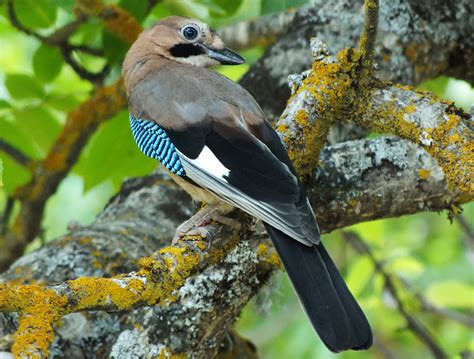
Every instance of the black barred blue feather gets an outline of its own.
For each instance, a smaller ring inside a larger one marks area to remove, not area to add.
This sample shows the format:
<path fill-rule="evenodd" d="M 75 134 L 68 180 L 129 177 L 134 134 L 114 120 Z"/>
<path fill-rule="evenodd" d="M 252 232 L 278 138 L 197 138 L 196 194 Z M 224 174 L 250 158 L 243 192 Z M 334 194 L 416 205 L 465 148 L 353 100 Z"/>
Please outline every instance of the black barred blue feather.
<path fill-rule="evenodd" d="M 133 136 L 139 148 L 146 156 L 157 159 L 159 161 L 169 170 L 173 173 L 180 176 L 185 176 L 185 171 L 181 163 L 181 161 L 174 145 L 165 131 L 153 121 L 138 119 L 130 115 L 130 123 Z"/>

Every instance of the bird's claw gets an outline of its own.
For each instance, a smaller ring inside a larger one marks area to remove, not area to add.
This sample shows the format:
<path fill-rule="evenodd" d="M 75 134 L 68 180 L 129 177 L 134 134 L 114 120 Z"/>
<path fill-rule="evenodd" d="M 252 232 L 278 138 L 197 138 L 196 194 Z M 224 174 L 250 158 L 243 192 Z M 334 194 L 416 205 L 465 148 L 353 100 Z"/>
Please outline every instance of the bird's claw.
<path fill-rule="evenodd" d="M 178 227 L 173 238 L 173 245 L 180 239 L 186 236 L 191 236 L 195 235 L 207 240 L 208 242 L 208 249 L 212 243 L 212 235 L 207 226 L 214 221 L 235 228 L 240 228 L 241 224 L 237 220 L 227 217 L 219 212 L 217 206 L 211 205 L 207 205 L 199 210 L 195 215 Z"/>
<path fill-rule="evenodd" d="M 181 229 L 181 225 L 176 231 L 174 236 L 173 239 L 172 244 L 174 244 L 182 238 L 186 236 L 199 236 L 203 239 L 212 239 L 212 237 L 211 233 L 207 228 L 206 226 L 200 226 L 192 228 L 185 229 Z"/>

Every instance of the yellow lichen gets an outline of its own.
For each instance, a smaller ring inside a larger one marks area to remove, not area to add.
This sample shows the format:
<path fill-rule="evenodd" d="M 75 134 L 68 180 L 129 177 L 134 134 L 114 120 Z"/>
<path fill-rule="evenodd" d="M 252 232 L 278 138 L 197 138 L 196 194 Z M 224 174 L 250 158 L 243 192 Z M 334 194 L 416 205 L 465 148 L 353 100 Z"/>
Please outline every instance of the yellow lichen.
<path fill-rule="evenodd" d="M 275 248 L 269 248 L 266 244 L 262 243 L 260 243 L 257 248 L 257 255 L 260 261 L 262 261 L 268 263 L 273 266 L 279 268 L 283 268 L 281 260 L 274 249 Z"/>
<path fill-rule="evenodd" d="M 427 180 L 428 179 L 430 174 L 430 170 L 424 169 L 419 169 L 418 173 L 419 177 L 423 180 Z"/>
<path fill-rule="evenodd" d="M 289 101 L 293 100 L 303 92 L 311 94 L 314 99 L 315 108 L 310 116 L 304 109 L 297 111 L 290 125 L 283 118 L 277 125 L 277 130 L 282 134 L 285 141 L 288 145 L 288 152 L 298 172 L 304 181 L 309 179 L 314 168 L 318 162 L 318 156 L 325 142 L 331 126 L 335 122 L 343 119 L 346 108 L 359 97 L 353 85 L 353 80 L 358 62 L 360 58 L 360 54 L 352 49 L 343 49 L 336 55 L 338 61 L 331 63 L 326 63 L 322 61 L 314 61 L 312 70 Z"/>
<path fill-rule="evenodd" d="M 405 111 L 406 114 L 410 114 L 415 112 L 416 110 L 416 106 L 412 104 L 407 106 L 406 106 L 404 111 Z"/>
<path fill-rule="evenodd" d="M 39 356 L 48 352 L 48 348 L 54 337 L 53 324 L 57 324 L 63 313 L 67 302 L 67 298 L 60 296 L 53 291 L 42 286 L 38 285 L 12 286 L 14 285 L 0 285 L 0 307 L 4 310 L 19 312 L 20 318 L 18 330 L 14 338 L 14 344 L 12 348 L 13 354 L 17 357 Z"/>
<path fill-rule="evenodd" d="M 390 133 L 420 145 L 437 160 L 447 178 L 449 184 L 453 185 L 463 193 L 464 200 L 473 199 L 474 187 L 471 177 L 474 170 L 474 144 L 466 126 L 462 126 L 460 114 L 450 113 L 450 107 L 446 108 L 445 119 L 437 128 L 420 128 L 415 122 L 409 121 L 409 115 L 417 111 L 416 104 L 411 104 L 403 108 L 394 100 L 387 101 L 377 109 L 376 115 L 378 120 L 368 122 L 363 116 L 353 116 L 357 123 L 379 133 Z M 413 89 L 403 87 L 408 91 Z"/>

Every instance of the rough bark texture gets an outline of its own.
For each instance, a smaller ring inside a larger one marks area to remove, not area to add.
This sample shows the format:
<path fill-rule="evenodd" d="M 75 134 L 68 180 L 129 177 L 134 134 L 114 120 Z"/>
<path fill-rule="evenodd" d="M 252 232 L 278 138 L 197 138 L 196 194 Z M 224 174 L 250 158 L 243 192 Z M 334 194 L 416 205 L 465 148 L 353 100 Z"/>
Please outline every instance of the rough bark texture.
<path fill-rule="evenodd" d="M 227 329 L 241 309 L 264 283 L 278 262 L 260 227 L 254 225 L 255 232 L 250 240 L 242 242 L 229 253 L 225 260 L 191 277 L 179 291 L 180 299 L 171 305 L 137 309 L 121 313 L 107 313 L 103 311 L 70 314 L 64 318 L 62 326 L 56 329 L 56 336 L 51 353 L 52 357 L 102 357 L 129 358 L 132 353 L 137 353 L 138 357 L 168 352 L 192 353 L 198 357 L 221 350 L 221 354 L 234 346 L 226 344 Z M 75 228 L 67 235 L 20 259 L 1 277 L 0 282 L 32 283 L 36 282 L 52 284 L 83 276 L 107 277 L 136 270 L 139 259 L 168 244 L 177 225 L 190 216 L 195 209 L 189 198 L 161 173 L 152 176 L 127 181 L 118 195 L 114 198 L 91 226 Z M 309 194 L 323 232 L 372 219 L 414 213 L 423 210 L 441 210 L 448 207 L 457 195 L 447 191 L 443 173 L 432 158 L 417 146 L 396 138 L 382 137 L 377 139 L 346 142 L 324 149 L 321 156 L 321 167 L 315 174 Z M 4 343 L 0 350 L 9 350 L 13 333 L 17 324 L 17 315 L 0 313 L 0 343 Z M 421 170 L 430 170 L 430 177 L 423 179 L 418 175 Z"/>
<path fill-rule="evenodd" d="M 423 1 L 414 0 L 381 1 L 380 8 L 379 29 L 375 60 L 378 65 L 377 76 L 382 79 L 413 86 L 424 80 L 444 74 L 452 76 L 474 83 L 473 51 L 474 47 L 474 3 L 469 0 L 453 1 L 449 0 Z M 276 43 L 270 47 L 255 66 L 255 70 L 245 75 L 241 82 L 253 95 L 271 118 L 276 119 L 283 110 L 290 93 L 286 81 L 287 76 L 293 73 L 299 73 L 309 68 L 312 62 L 309 43 L 311 37 L 318 36 L 335 52 L 349 46 L 356 46 L 361 32 L 363 20 L 363 0 L 324 1 L 316 0 L 314 3 L 299 10 L 294 14 L 288 14 L 291 21 L 279 21 L 284 26 L 275 33 L 283 33 Z M 238 28 L 233 32 L 226 30 L 226 34 L 239 34 Z"/>

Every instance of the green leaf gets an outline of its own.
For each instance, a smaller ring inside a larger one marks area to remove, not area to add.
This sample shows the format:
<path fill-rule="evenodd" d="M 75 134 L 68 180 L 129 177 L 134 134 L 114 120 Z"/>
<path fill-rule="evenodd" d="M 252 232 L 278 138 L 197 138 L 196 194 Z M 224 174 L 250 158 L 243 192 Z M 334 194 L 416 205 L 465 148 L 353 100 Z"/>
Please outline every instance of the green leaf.
<path fill-rule="evenodd" d="M 84 179 L 85 192 L 100 183 L 107 180 L 111 180 L 117 190 L 125 177 L 137 176 L 149 173 L 157 166 L 157 161 L 149 158 L 140 152 L 132 136 L 128 118 L 128 113 L 124 111 L 109 121 L 105 123 L 98 129 L 82 154 L 78 163 L 74 169 L 75 173 L 81 175 Z"/>
<path fill-rule="evenodd" d="M 421 274 L 424 270 L 423 263 L 415 258 L 411 257 L 397 257 L 387 266 L 391 272 L 395 272 L 399 274 L 403 274 L 405 276 L 417 276 Z"/>
<path fill-rule="evenodd" d="M 360 294 L 366 286 L 369 281 L 372 277 L 374 273 L 373 266 L 369 258 L 362 257 L 357 259 L 355 263 L 351 267 L 346 277 L 346 281 L 348 286 L 351 290 L 352 294 L 356 297 L 360 295 Z"/>
<path fill-rule="evenodd" d="M 112 34 L 105 29 L 103 32 L 103 43 L 105 55 L 111 64 L 121 63 L 129 47 L 128 45 L 116 36 Z"/>
<path fill-rule="evenodd" d="M 20 129 L 17 123 L 13 119 L 0 118 L 0 138 L 11 145 L 20 149 L 22 152 L 31 157 L 39 157 L 39 152 L 36 147 L 35 143 L 32 141 L 31 137 L 25 135 Z"/>
<path fill-rule="evenodd" d="M 426 296 L 429 300 L 438 305 L 443 306 L 462 309 L 471 309 L 474 305 L 474 286 L 459 282 L 453 281 L 447 281 L 433 284 L 426 292 Z"/>
<path fill-rule="evenodd" d="M 11 104 L 7 101 L 3 99 L 0 99 L 0 109 L 4 109 L 11 108 Z"/>
<path fill-rule="evenodd" d="M 148 1 L 126 0 L 121 0 L 119 4 L 120 8 L 121 7 L 131 14 L 136 18 L 138 22 L 142 22 L 145 18 L 147 14 L 147 11 Z"/>
<path fill-rule="evenodd" d="M 227 16 L 231 16 L 232 15 L 238 10 L 242 3 L 242 0 L 235 0 L 231 1 L 225 0 L 211 0 L 210 3 L 215 5 L 217 7 L 224 10 L 225 11 L 223 15 Z M 213 7 L 210 7 L 210 15 L 215 17 L 217 17 L 215 16 L 220 14 L 216 13 Z"/>
<path fill-rule="evenodd" d="M 53 47 L 45 45 L 41 45 L 37 50 L 33 56 L 33 68 L 37 78 L 44 82 L 49 82 L 55 79 L 59 74 L 62 68 L 64 62 L 60 51 L 57 47 Z"/>
<path fill-rule="evenodd" d="M 43 89 L 37 80 L 33 77 L 29 75 L 23 74 L 6 74 L 5 86 L 12 97 L 16 99 L 32 98 L 36 98 L 43 97 L 44 93 Z"/>
<path fill-rule="evenodd" d="M 290 8 L 296 8 L 306 4 L 310 1 L 307 0 L 262 0 L 261 5 L 261 11 L 262 15 L 264 14 L 283 11 Z"/>
<path fill-rule="evenodd" d="M 38 154 L 31 139 L 25 136 L 14 122 L 5 118 L 0 118 L 0 138 L 11 145 L 18 148 L 27 155 L 33 157 Z M 21 166 L 7 155 L 0 150 L 0 157 L 3 161 L 3 178 L 4 188 L 10 195 L 18 185 L 26 183 L 30 176 L 29 172 L 22 166 Z"/>
<path fill-rule="evenodd" d="M 4 186 L 3 181 L 3 161 L 1 157 L 0 160 L 0 187 L 3 187 Z"/>
<path fill-rule="evenodd" d="M 30 179 L 31 175 L 24 167 L 20 165 L 15 161 L 0 151 L 0 158 L 3 162 L 3 183 L 4 187 L 1 187 L 9 194 L 13 194 L 14 190 L 19 186 L 24 184 Z"/>
<path fill-rule="evenodd" d="M 206 7 L 210 14 L 214 17 L 222 17 L 226 16 L 227 11 L 213 0 L 196 0 L 195 2 L 198 4 L 203 5 Z"/>
<path fill-rule="evenodd" d="M 173 14 L 170 10 L 164 3 L 160 2 L 154 7 L 151 13 L 153 17 L 157 18 L 158 19 L 162 19 L 169 16 L 173 15 Z"/>
<path fill-rule="evenodd" d="M 206 18 L 208 14 L 208 8 L 202 4 L 196 2 L 191 0 L 182 0 L 178 1 L 174 0 L 164 0 L 163 3 L 166 8 L 171 14 L 181 16 L 186 16 L 194 18 Z"/>
<path fill-rule="evenodd" d="M 52 93 L 48 94 L 47 103 L 53 108 L 60 111 L 64 112 L 68 112 L 77 107 L 81 102 L 80 98 L 78 96 L 71 94 L 65 94 Z"/>
<path fill-rule="evenodd" d="M 26 27 L 34 29 L 37 28 L 45 28 L 49 27 L 55 23 L 57 14 L 57 7 L 51 0 L 21 0 L 19 1 L 14 1 L 13 4 L 15 13 L 20 23 Z"/>
<path fill-rule="evenodd" d="M 49 149 L 59 132 L 61 128 L 60 124 L 52 114 L 43 106 L 37 107 L 14 110 L 15 121 L 15 125 L 34 147 L 35 149 L 35 154 L 39 154 L 41 157 L 47 154 Z"/>
<path fill-rule="evenodd" d="M 68 12 L 72 13 L 73 9 L 76 4 L 76 0 L 51 0 L 51 2 L 55 4 L 57 6 L 67 11 Z"/>
<path fill-rule="evenodd" d="M 81 24 L 75 32 L 70 38 L 71 43 L 76 44 L 86 44 L 93 47 L 101 47 L 101 37 L 103 26 L 101 22 L 94 18 L 95 19 L 90 19 L 87 23 Z"/>

